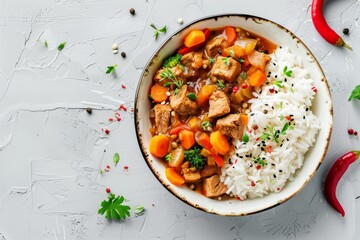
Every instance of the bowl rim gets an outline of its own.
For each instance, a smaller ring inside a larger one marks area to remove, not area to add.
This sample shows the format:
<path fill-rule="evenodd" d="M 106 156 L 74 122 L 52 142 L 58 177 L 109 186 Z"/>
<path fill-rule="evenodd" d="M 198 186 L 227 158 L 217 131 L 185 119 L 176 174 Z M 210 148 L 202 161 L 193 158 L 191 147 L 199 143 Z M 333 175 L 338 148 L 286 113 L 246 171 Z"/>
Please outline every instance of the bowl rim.
<path fill-rule="evenodd" d="M 273 21 L 266 18 L 247 14 L 227 13 L 219 14 L 210 15 L 193 20 L 183 26 L 177 30 L 168 37 L 156 49 L 147 62 L 142 71 L 139 80 L 136 90 L 134 105 L 134 120 L 137 142 L 140 148 L 141 153 L 146 163 L 155 177 L 170 193 L 185 203 L 197 209 L 205 212 L 222 216 L 246 216 L 262 212 L 273 208 L 288 201 L 302 190 L 314 176 L 324 160 L 328 149 L 333 128 L 333 107 L 331 93 L 328 82 L 323 70 L 314 55 L 303 41 L 292 32 L 283 26 Z M 212 19 L 224 18 L 225 17 L 242 17 L 246 19 L 251 18 L 256 22 L 256 20 L 268 22 L 287 32 L 289 34 L 301 44 L 308 52 L 313 59 L 322 76 L 322 78 L 326 85 L 327 93 L 329 97 L 330 114 L 329 129 L 328 135 L 326 137 L 326 143 L 321 156 L 316 167 L 309 175 L 309 176 L 301 186 L 295 192 L 272 205 L 258 210 L 244 213 L 238 213 L 234 212 L 230 213 L 222 213 L 202 207 L 197 204 L 190 201 L 184 197 L 178 195 L 178 193 L 169 188 L 169 184 L 165 183 L 156 173 L 155 170 L 150 162 L 149 156 L 144 148 L 142 141 L 142 133 L 140 132 L 138 120 L 138 102 L 140 86 L 141 86 L 147 74 L 148 68 L 152 63 L 158 54 L 171 39 L 192 25 L 199 22 Z"/>

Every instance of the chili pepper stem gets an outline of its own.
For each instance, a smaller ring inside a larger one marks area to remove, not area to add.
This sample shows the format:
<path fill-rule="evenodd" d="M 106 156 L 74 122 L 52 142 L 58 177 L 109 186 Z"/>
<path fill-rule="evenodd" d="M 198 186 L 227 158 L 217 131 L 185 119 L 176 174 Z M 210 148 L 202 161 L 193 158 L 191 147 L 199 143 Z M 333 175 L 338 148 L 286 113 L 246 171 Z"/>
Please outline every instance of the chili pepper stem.
<path fill-rule="evenodd" d="M 351 151 L 356 155 L 357 159 L 358 158 L 360 157 L 360 151 L 356 150 Z"/>
<path fill-rule="evenodd" d="M 335 44 L 336 46 L 340 46 L 348 49 L 352 51 L 354 50 L 348 45 L 347 45 L 341 37 L 340 36 L 338 40 L 337 40 Z"/>

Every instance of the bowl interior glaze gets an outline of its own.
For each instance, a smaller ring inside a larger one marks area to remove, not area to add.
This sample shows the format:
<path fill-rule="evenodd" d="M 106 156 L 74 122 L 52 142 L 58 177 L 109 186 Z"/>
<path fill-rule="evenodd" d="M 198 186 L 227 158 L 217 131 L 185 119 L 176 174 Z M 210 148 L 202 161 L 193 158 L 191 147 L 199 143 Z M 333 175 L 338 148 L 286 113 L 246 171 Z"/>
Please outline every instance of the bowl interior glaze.
<path fill-rule="evenodd" d="M 333 122 L 331 97 L 327 81 L 319 64 L 313 55 L 300 39 L 299 39 L 287 29 L 269 20 L 257 17 L 245 15 L 222 15 L 220 16 L 213 16 L 194 21 L 183 28 L 166 40 L 156 52 L 146 66 L 141 76 L 137 91 L 135 106 L 135 118 L 136 130 L 139 144 L 145 160 L 151 170 L 158 180 L 173 194 L 183 201 L 192 206 L 210 213 L 229 216 L 241 216 L 256 213 L 278 205 L 288 200 L 301 190 L 309 181 L 313 176 L 323 160 L 325 156 L 328 146 L 332 129 Z M 305 159 L 303 167 L 297 171 L 294 181 L 288 182 L 282 191 L 278 193 L 272 193 L 262 198 L 250 199 L 245 201 L 233 200 L 224 200 L 220 201 L 207 198 L 185 187 L 177 187 L 171 184 L 165 177 L 165 169 L 162 161 L 152 156 L 148 150 L 149 143 L 151 136 L 149 132 L 150 124 L 149 117 L 149 113 L 151 106 L 148 96 L 153 77 L 162 63 L 163 59 L 173 54 L 183 43 L 183 39 L 192 29 L 215 28 L 227 26 L 227 25 L 238 26 L 268 39 L 278 45 L 288 46 L 293 53 L 301 57 L 305 68 L 309 70 L 317 88 L 317 95 L 313 103 L 312 109 L 314 113 L 321 121 L 321 129 L 314 145 L 308 152 Z"/>

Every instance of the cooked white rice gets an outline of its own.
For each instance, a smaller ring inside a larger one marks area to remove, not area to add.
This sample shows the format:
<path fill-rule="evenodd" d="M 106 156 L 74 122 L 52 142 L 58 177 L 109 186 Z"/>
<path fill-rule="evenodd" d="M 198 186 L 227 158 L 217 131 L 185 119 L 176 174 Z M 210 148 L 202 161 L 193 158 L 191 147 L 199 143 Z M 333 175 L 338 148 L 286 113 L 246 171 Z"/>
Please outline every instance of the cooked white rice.
<path fill-rule="evenodd" d="M 301 58 L 291 53 L 288 47 L 280 47 L 271 55 L 272 59 L 266 68 L 267 82 L 261 88 L 257 88 L 254 93 L 255 98 L 250 100 L 251 108 L 247 130 L 250 139 L 246 144 L 240 140 L 234 141 L 235 153 L 223 167 L 221 179 L 228 188 L 227 193 L 242 199 L 261 197 L 272 192 L 280 192 L 288 180 L 292 181 L 296 170 L 302 167 L 305 154 L 314 142 L 320 126 L 317 118 L 310 109 L 316 90 L 313 80 L 307 70 L 303 66 Z M 264 141 L 260 139 L 263 133 L 270 133 L 269 126 L 280 132 L 288 121 L 290 125 L 284 134 L 279 134 L 278 143 L 270 137 Z M 291 77 L 285 76 L 284 71 L 285 67 L 292 72 Z M 259 129 L 252 129 L 255 124 Z M 282 81 L 277 83 L 280 87 L 276 85 L 274 81 Z M 269 153 L 269 145 L 272 149 Z M 289 121 L 289 117 L 294 120 Z"/>

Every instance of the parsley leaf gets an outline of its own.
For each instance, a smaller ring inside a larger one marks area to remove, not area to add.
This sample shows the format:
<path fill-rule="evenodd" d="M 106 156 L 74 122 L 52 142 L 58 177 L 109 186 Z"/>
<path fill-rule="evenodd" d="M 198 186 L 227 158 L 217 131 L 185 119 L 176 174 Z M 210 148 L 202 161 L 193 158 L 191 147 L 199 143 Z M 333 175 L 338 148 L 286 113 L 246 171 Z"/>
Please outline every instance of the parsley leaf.
<path fill-rule="evenodd" d="M 287 69 L 289 68 L 286 66 L 285 66 L 283 70 L 284 75 L 288 76 L 289 77 L 293 76 L 292 75 L 292 71 Z"/>
<path fill-rule="evenodd" d="M 171 153 L 169 153 L 165 156 L 165 160 L 169 162 L 171 159 Z"/>
<path fill-rule="evenodd" d="M 354 99 L 356 99 L 360 100 L 360 85 L 357 85 L 353 90 L 349 98 L 348 97 L 348 101 L 350 101 Z"/>
<path fill-rule="evenodd" d="M 242 138 L 242 141 L 246 143 L 249 142 L 249 138 L 250 139 L 248 134 L 246 133 L 245 133 Z"/>
<path fill-rule="evenodd" d="M 258 163 L 263 167 L 268 164 L 262 159 L 258 156 L 259 157 L 254 157 L 253 159 L 254 163 Z"/>
<path fill-rule="evenodd" d="M 106 74 L 114 73 L 116 68 L 117 68 L 118 65 L 116 63 L 115 65 L 109 66 L 107 68 Z"/>
<path fill-rule="evenodd" d="M 120 159 L 120 157 L 118 153 L 115 153 L 113 157 L 113 161 L 115 165 L 115 167 L 118 163 Z"/>
<path fill-rule="evenodd" d="M 139 214 L 143 212 L 145 209 L 145 207 L 141 205 L 138 206 L 137 205 L 134 209 L 134 213 L 136 214 Z"/>
<path fill-rule="evenodd" d="M 187 97 L 192 101 L 196 101 L 197 99 L 197 97 L 195 93 L 188 93 Z"/>
<path fill-rule="evenodd" d="M 203 122 L 200 124 L 200 127 L 204 130 L 206 130 L 210 127 L 212 127 L 212 124 L 207 120 Z"/>
<path fill-rule="evenodd" d="M 283 102 L 281 100 L 280 104 L 280 108 L 283 108 Z"/>
<path fill-rule="evenodd" d="M 240 63 L 244 63 L 245 61 L 246 60 L 242 57 L 239 57 L 238 60 Z"/>
<path fill-rule="evenodd" d="M 230 65 L 229 60 L 229 58 L 225 57 L 221 59 L 224 61 L 225 65 L 229 66 Z"/>
<path fill-rule="evenodd" d="M 224 82 L 222 80 L 218 80 L 217 84 L 219 88 L 224 89 L 225 87 Z"/>
<path fill-rule="evenodd" d="M 185 153 L 185 159 L 189 161 L 191 166 L 191 167 L 195 167 L 196 169 L 200 169 L 200 170 L 204 168 L 206 163 L 207 159 L 200 154 L 200 149 L 196 147 L 194 147 L 194 148 L 190 150 L 186 150 Z"/>
<path fill-rule="evenodd" d="M 247 73 L 243 71 L 243 72 L 240 73 L 240 77 L 243 79 L 246 79 L 247 75 Z"/>
<path fill-rule="evenodd" d="M 45 38 L 44 45 L 47 49 L 48 47 L 48 43 L 46 39 Z"/>
<path fill-rule="evenodd" d="M 165 34 L 167 30 L 167 26 L 166 25 L 160 29 L 159 29 L 152 23 L 149 25 L 156 30 L 155 31 L 153 35 L 156 41 L 159 35 L 159 33 Z"/>
<path fill-rule="evenodd" d="M 66 40 L 65 42 L 60 43 L 58 47 L 58 51 L 59 51 L 63 50 L 66 44 Z"/>
<path fill-rule="evenodd" d="M 273 84 L 280 88 L 283 88 L 283 86 L 281 85 L 283 81 L 279 80 L 275 80 L 277 81 L 273 81 Z"/>
<path fill-rule="evenodd" d="M 208 57 L 209 63 L 211 64 L 215 62 L 216 61 L 215 58 Z"/>
<path fill-rule="evenodd" d="M 105 213 L 105 217 L 109 220 L 113 219 L 114 220 L 119 220 L 127 218 L 125 217 L 130 217 L 130 212 L 128 211 L 132 208 L 126 205 L 122 205 L 125 199 L 123 196 L 117 196 L 116 198 L 114 194 L 110 194 L 107 200 L 102 201 L 100 209 L 98 210 L 98 214 L 104 215 Z"/>

